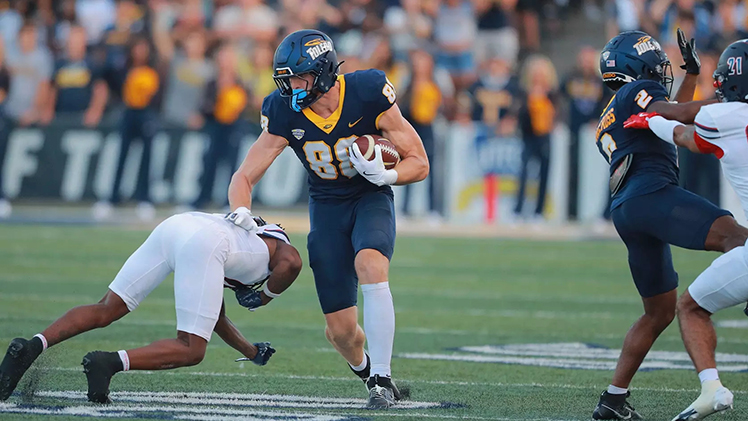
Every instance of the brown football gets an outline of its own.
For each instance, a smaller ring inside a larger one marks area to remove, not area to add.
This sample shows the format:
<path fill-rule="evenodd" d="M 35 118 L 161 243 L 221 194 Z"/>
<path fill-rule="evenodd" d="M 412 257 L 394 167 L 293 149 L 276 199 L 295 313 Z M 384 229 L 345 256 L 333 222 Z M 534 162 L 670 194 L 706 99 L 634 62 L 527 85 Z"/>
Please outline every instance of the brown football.
<path fill-rule="evenodd" d="M 390 141 L 377 135 L 365 135 L 358 138 L 354 143 L 358 145 L 359 149 L 363 156 L 363 158 L 370 161 L 374 158 L 375 154 L 374 145 L 380 145 L 382 154 L 382 158 L 386 169 L 393 169 L 400 161 L 400 156 L 395 147 Z"/>

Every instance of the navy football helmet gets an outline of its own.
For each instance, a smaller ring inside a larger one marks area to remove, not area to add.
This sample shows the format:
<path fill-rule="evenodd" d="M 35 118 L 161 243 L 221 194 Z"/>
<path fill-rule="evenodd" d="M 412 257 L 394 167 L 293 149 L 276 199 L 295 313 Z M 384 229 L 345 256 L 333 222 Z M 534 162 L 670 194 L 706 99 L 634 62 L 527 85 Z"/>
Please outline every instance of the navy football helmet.
<path fill-rule="evenodd" d="M 274 71 L 273 78 L 280 92 L 281 96 L 290 98 L 290 105 L 293 110 L 298 112 L 310 106 L 333 87 L 337 79 L 339 65 L 336 52 L 330 37 L 318 30 L 299 30 L 286 36 L 276 50 L 274 57 Z M 312 86 L 308 86 L 304 89 L 293 89 L 290 82 L 291 78 L 309 73 L 315 77 Z"/>
<path fill-rule="evenodd" d="M 643 31 L 628 31 L 620 34 L 610 40 L 603 49 L 600 59 L 600 69 L 604 83 L 613 90 L 617 90 L 626 83 L 638 80 L 653 80 L 663 85 L 670 95 L 673 80 L 671 63 L 658 42 Z"/>
<path fill-rule="evenodd" d="M 730 102 L 735 101 L 748 102 L 748 69 L 744 72 L 743 64 L 748 62 L 748 38 L 734 42 L 727 47 L 721 55 L 719 59 L 717 68 L 713 75 L 717 98 L 722 102 Z"/>

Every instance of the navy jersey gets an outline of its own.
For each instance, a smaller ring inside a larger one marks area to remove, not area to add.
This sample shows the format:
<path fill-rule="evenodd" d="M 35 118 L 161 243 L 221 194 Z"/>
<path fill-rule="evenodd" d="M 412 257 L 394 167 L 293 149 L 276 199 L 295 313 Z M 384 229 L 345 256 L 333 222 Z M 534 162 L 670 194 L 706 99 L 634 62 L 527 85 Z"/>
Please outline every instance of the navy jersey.
<path fill-rule="evenodd" d="M 365 192 L 380 190 L 390 190 L 389 186 L 376 186 L 360 176 L 349 160 L 347 149 L 358 137 L 368 134 L 381 134 L 378 122 L 381 115 L 393 106 L 396 99 L 395 89 L 382 71 L 372 69 L 338 76 L 338 82 L 340 86 L 340 98 L 338 107 L 329 118 L 321 118 L 308 107 L 297 113 L 291 109 L 287 98 L 281 97 L 277 90 L 266 97 L 262 105 L 261 122 L 263 130 L 286 139 L 288 143 L 307 170 L 310 189 L 311 199 L 332 198 L 346 199 L 358 197 Z"/>
<path fill-rule="evenodd" d="M 604 110 L 597 128 L 596 139 L 599 150 L 609 163 L 611 175 L 626 155 L 633 154 L 633 160 L 623 185 L 613 198 L 611 205 L 612 210 L 630 198 L 654 192 L 670 184 L 678 184 L 677 152 L 675 146 L 661 140 L 649 130 L 624 129 L 623 124 L 631 115 L 646 111 L 649 105 L 659 101 L 667 101 L 667 91 L 661 84 L 650 80 L 641 80 L 628 83 L 619 89 Z"/>

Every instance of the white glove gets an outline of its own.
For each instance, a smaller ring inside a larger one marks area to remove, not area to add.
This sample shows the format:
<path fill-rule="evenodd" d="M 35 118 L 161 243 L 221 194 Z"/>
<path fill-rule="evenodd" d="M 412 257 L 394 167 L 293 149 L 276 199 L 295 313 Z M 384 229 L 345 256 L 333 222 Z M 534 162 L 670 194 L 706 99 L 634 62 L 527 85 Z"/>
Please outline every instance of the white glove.
<path fill-rule="evenodd" d="M 235 211 L 228 213 L 225 217 L 225 219 L 234 224 L 242 228 L 251 233 L 258 230 L 258 226 L 250 210 L 245 207 L 238 207 Z"/>
<path fill-rule="evenodd" d="M 386 170 L 382 157 L 381 146 L 375 144 L 375 158 L 371 161 L 364 159 L 357 144 L 354 143 L 350 148 L 350 161 L 359 174 L 360 174 L 370 182 L 378 186 L 389 185 L 395 184 L 398 178 L 398 173 L 395 169 Z"/>

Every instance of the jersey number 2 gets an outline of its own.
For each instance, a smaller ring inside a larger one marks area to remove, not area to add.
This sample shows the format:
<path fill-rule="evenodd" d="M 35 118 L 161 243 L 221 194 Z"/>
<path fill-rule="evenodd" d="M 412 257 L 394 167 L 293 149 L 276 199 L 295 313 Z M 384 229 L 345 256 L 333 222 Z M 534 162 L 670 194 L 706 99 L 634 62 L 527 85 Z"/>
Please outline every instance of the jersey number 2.
<path fill-rule="evenodd" d="M 635 100 L 638 106 L 642 109 L 646 110 L 647 107 L 653 98 L 648 93 L 646 90 L 642 89 L 642 90 L 638 92 L 636 97 Z"/>
<path fill-rule="evenodd" d="M 335 156 L 339 162 L 337 168 L 333 163 L 333 152 L 329 145 L 323 141 L 306 141 L 303 147 L 305 155 L 310 167 L 321 179 L 328 180 L 334 180 L 338 178 L 340 173 L 349 178 L 353 177 L 358 173 L 350 162 L 347 150 L 358 137 L 354 135 L 349 137 L 338 139 L 335 145 Z"/>

